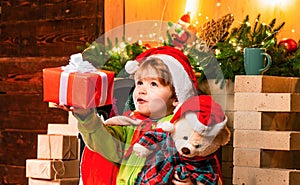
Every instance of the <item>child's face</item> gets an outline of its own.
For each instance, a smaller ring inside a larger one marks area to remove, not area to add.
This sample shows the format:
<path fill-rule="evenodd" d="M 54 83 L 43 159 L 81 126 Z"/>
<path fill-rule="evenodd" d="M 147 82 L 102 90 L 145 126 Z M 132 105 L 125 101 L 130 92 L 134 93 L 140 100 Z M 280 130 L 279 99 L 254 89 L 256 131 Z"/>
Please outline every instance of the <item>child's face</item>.
<path fill-rule="evenodd" d="M 135 105 L 137 111 L 144 115 L 148 116 L 151 118 L 155 119 L 163 117 L 172 113 L 175 107 L 178 103 L 176 97 L 174 97 L 170 87 L 169 86 L 165 86 L 161 84 L 158 77 L 146 75 L 145 77 L 140 79 L 136 79 L 135 86 L 136 84 L 136 86 L 133 93 L 133 97 Z"/>

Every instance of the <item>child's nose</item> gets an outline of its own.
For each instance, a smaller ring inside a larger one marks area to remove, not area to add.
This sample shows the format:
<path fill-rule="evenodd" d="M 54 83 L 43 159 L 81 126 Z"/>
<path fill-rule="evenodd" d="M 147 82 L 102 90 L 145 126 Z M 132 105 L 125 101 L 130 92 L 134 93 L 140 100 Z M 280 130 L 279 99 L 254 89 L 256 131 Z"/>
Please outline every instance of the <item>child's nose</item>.
<path fill-rule="evenodd" d="M 139 89 L 139 94 L 146 94 L 147 92 L 147 90 L 145 86 L 141 86 Z"/>

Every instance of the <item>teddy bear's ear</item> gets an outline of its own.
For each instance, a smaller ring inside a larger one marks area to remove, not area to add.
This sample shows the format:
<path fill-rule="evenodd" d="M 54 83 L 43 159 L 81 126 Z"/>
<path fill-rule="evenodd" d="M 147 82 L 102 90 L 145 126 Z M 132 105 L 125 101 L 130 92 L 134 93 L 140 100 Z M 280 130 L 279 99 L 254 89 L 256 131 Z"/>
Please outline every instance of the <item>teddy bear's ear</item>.
<path fill-rule="evenodd" d="M 214 141 L 220 145 L 223 146 L 225 145 L 230 141 L 231 133 L 227 126 L 226 126 L 221 130 L 220 131 L 216 137 Z"/>

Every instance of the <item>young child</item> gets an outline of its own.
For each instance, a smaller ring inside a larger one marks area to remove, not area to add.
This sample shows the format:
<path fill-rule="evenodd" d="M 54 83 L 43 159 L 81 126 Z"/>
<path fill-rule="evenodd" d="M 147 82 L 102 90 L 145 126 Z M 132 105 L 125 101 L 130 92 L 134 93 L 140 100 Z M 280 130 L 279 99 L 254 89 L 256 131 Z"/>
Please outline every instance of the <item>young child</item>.
<path fill-rule="evenodd" d="M 132 112 L 124 119 L 118 119 L 118 117 L 109 119 L 104 123 L 97 115 L 95 109 L 84 109 L 72 108 L 73 113 L 78 120 L 78 127 L 80 132 L 83 137 L 84 141 L 89 148 L 100 153 L 112 162 L 119 164 L 120 168 L 117 177 L 117 184 L 133 185 L 145 162 L 145 158 L 141 158 L 131 152 L 133 145 L 145 131 L 148 131 L 156 127 L 156 124 L 160 122 L 170 120 L 177 105 L 182 103 L 191 97 L 197 95 L 198 84 L 193 71 L 186 56 L 179 50 L 169 46 L 164 46 L 156 48 L 149 49 L 137 57 L 135 61 L 129 61 L 125 68 L 128 73 L 134 74 L 135 86 L 133 93 L 133 98 L 136 110 Z M 189 179 L 182 181 L 177 180 L 175 175 L 173 180 L 173 184 L 192 184 Z M 108 125 L 114 122 L 119 125 Z M 59 107 L 66 109 L 63 105 Z"/>

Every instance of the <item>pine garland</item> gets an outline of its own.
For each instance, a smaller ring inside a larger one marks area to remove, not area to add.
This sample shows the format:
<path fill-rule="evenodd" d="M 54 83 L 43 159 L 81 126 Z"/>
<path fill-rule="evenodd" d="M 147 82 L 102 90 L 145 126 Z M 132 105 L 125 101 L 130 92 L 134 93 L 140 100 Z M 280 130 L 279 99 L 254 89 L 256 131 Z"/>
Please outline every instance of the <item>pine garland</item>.
<path fill-rule="evenodd" d="M 276 36 L 284 26 L 285 22 L 283 22 L 276 27 L 276 18 L 272 19 L 269 24 L 261 23 L 260 19 L 260 15 L 257 16 L 253 27 L 250 26 L 248 14 L 240 25 L 241 26 L 230 29 L 233 19 L 233 15 L 229 14 L 224 16 L 216 21 L 212 20 L 198 29 L 198 34 L 195 41 L 182 46 L 182 50 L 189 58 L 191 64 L 197 76 L 199 82 L 206 78 L 216 78 L 216 83 L 221 82 L 221 88 L 224 83 L 224 79 L 230 79 L 234 81 L 235 75 L 245 75 L 243 53 L 244 48 L 249 47 L 265 48 L 272 58 L 272 64 L 269 70 L 264 73 L 266 75 L 281 76 L 300 77 L 300 47 L 294 52 L 288 52 L 284 46 L 278 44 Z M 115 39 L 114 45 L 110 39 L 106 40 L 107 45 L 97 42 L 90 44 L 87 43 L 87 47 L 83 52 L 84 59 L 89 61 L 98 68 L 114 71 L 120 77 L 125 77 L 129 75 L 123 69 L 128 60 L 133 60 L 135 57 L 149 48 L 139 42 L 128 43 L 124 37 L 121 43 Z M 162 45 L 173 45 L 171 29 L 166 32 L 168 40 L 162 43 Z M 181 34 L 186 29 L 180 30 L 176 27 L 175 31 Z M 170 28 L 174 25 L 169 23 Z M 300 41 L 297 42 L 299 47 Z"/>
<path fill-rule="evenodd" d="M 283 69 L 279 70 L 278 67 L 284 67 L 286 71 L 290 71 L 289 76 L 296 76 L 300 74 L 295 71 L 299 70 L 298 65 L 292 65 L 294 70 L 291 70 L 290 66 L 290 62 L 294 62 L 295 58 L 289 61 L 289 64 L 281 65 L 277 65 L 283 61 L 282 52 L 284 52 L 283 48 L 277 45 L 277 39 L 276 37 L 278 33 L 282 28 L 286 22 L 281 23 L 279 26 L 275 27 L 276 23 L 275 17 L 269 24 L 261 23 L 260 20 L 260 15 L 257 16 L 253 29 L 250 25 L 249 20 L 248 14 L 240 26 L 241 27 L 232 28 L 231 32 L 225 40 L 217 43 L 215 48 L 214 48 L 217 60 L 220 64 L 221 71 L 217 71 L 217 76 L 219 80 L 224 79 L 230 79 L 234 81 L 235 75 L 244 75 L 245 73 L 243 61 L 243 50 L 247 47 L 266 48 L 267 52 L 272 56 L 273 63 L 270 69 L 264 74 L 270 74 L 278 76 L 282 76 Z M 277 52 L 279 55 L 275 56 Z M 287 60 L 284 61 L 288 62 Z"/>
<path fill-rule="evenodd" d="M 123 42 L 119 43 L 118 39 L 116 39 L 114 45 L 112 42 L 108 37 L 107 40 L 107 45 L 104 44 L 99 42 L 94 41 L 91 45 L 87 43 L 87 48 L 83 50 L 82 55 L 83 53 L 83 58 L 91 63 L 97 68 L 112 71 L 114 71 L 116 76 L 121 77 L 128 77 L 129 75 L 124 71 L 124 67 L 127 61 L 129 60 L 133 60 L 141 53 L 143 52 L 148 48 L 139 42 L 138 41 L 134 43 L 129 43 L 125 41 L 125 38 L 123 38 Z"/>

